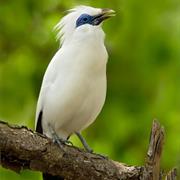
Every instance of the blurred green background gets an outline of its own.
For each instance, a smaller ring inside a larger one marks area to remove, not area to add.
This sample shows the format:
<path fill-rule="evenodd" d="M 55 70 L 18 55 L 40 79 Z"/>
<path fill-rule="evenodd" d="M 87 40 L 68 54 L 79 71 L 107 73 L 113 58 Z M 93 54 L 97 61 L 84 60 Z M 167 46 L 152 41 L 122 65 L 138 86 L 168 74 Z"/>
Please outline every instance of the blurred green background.
<path fill-rule="evenodd" d="M 108 155 L 111 158 L 132 165 L 143 165 L 147 147 L 152 121 L 155 117 L 164 125 L 166 132 L 166 138 L 162 160 L 162 168 L 168 170 L 174 166 L 180 167 L 180 0 L 153 0 L 149 1 L 139 0 L 116 0 L 110 1 L 100 0 L 96 1 L 66 0 L 0 0 L 0 119 L 7 121 L 14 124 L 25 125 L 30 128 L 34 128 L 34 117 L 37 100 L 42 78 L 47 65 L 59 47 L 59 43 L 55 41 L 55 32 L 52 31 L 53 26 L 57 23 L 64 14 L 64 11 L 73 7 L 73 6 L 83 4 L 98 7 L 106 7 L 114 9 L 117 13 L 116 17 L 109 20 L 105 23 L 103 27 L 106 33 L 106 44 L 109 54 L 109 58 L 107 74 L 108 78 L 108 91 L 105 105 L 101 113 L 96 122 L 83 132 L 91 147 L 97 152 Z M 20 175 L 8 170 L 0 168 L 0 180 L 23 180 L 42 179 L 39 172 L 23 171 Z M 72 137 L 72 140 L 78 147 L 80 144 L 76 137 Z"/>

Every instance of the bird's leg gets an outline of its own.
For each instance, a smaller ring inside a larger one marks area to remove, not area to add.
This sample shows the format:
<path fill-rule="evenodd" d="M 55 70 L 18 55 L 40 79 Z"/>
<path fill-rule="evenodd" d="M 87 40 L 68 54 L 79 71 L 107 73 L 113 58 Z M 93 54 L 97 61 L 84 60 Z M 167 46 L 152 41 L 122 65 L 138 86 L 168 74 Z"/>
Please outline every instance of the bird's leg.
<path fill-rule="evenodd" d="M 58 144 L 61 149 L 62 149 L 62 144 L 69 144 L 73 146 L 73 143 L 66 139 L 64 139 L 60 138 L 50 124 L 49 125 L 49 129 L 53 139 L 53 142 Z"/>
<path fill-rule="evenodd" d="M 83 145 L 87 152 L 92 153 L 99 156 L 99 157 L 104 159 L 108 159 L 108 157 L 104 155 L 96 153 L 93 153 L 93 151 L 89 146 L 86 141 L 83 137 L 79 132 L 75 132 L 75 133 L 78 137 Z"/>
<path fill-rule="evenodd" d="M 49 126 L 50 133 L 52 137 L 54 143 L 57 143 L 60 148 L 63 149 L 62 146 L 63 142 L 64 143 L 59 137 L 55 131 L 49 123 L 48 127 Z"/>
<path fill-rule="evenodd" d="M 86 141 L 83 137 L 79 132 L 75 132 L 75 133 L 80 140 L 87 152 L 92 153 L 93 151 L 89 146 Z"/>

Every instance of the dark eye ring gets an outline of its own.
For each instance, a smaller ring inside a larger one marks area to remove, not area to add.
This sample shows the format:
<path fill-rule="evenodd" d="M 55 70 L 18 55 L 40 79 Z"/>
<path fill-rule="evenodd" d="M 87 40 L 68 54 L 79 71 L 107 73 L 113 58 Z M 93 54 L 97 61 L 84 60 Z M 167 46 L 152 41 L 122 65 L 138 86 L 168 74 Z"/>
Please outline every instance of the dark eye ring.
<path fill-rule="evenodd" d="M 88 20 L 85 16 L 85 18 L 83 18 L 83 21 L 87 21 Z"/>

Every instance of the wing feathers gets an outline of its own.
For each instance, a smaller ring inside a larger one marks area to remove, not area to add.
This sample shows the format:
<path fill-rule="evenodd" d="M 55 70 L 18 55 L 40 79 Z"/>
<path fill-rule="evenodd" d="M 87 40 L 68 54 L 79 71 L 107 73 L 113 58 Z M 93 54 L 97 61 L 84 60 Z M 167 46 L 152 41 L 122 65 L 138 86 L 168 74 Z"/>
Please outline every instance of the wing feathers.
<path fill-rule="evenodd" d="M 42 119 L 43 111 L 41 110 L 38 116 L 37 124 L 36 128 L 36 132 L 40 132 L 39 133 L 43 134 L 42 125 Z"/>

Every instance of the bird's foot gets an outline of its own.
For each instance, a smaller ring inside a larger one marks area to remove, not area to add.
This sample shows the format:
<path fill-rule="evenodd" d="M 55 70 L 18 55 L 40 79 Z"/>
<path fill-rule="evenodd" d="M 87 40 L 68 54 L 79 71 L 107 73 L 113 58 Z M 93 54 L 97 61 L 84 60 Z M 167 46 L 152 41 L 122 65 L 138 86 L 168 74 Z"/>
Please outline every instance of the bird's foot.
<path fill-rule="evenodd" d="M 60 139 L 53 138 L 53 143 L 58 145 L 58 146 L 64 153 L 63 144 Z"/>
<path fill-rule="evenodd" d="M 88 146 L 84 146 L 85 149 L 88 153 L 92 153 L 93 155 L 93 149 L 92 149 Z"/>
<path fill-rule="evenodd" d="M 57 137 L 53 139 L 53 142 L 59 144 L 57 145 L 62 146 L 62 144 L 66 145 L 64 144 L 69 145 L 73 146 L 73 143 L 71 141 L 62 139 L 62 138 Z"/>
<path fill-rule="evenodd" d="M 92 152 L 92 154 L 93 154 L 99 157 L 100 158 L 108 160 L 108 156 L 97 153 Z"/>
<path fill-rule="evenodd" d="M 54 144 L 55 143 L 64 151 L 63 149 L 63 145 L 68 144 L 68 145 L 72 145 L 73 146 L 72 142 L 66 139 L 63 139 L 59 137 L 55 131 L 51 126 L 49 123 L 49 129 L 51 133 Z"/>
<path fill-rule="evenodd" d="M 66 140 L 59 138 L 59 140 L 60 140 L 62 144 L 70 145 L 73 146 L 73 143 L 70 141 L 66 139 Z"/>

